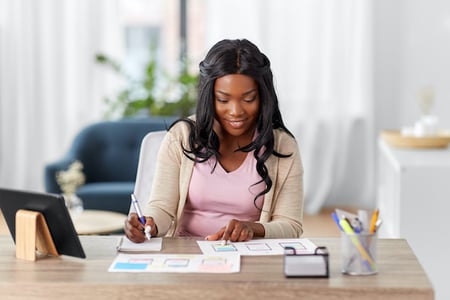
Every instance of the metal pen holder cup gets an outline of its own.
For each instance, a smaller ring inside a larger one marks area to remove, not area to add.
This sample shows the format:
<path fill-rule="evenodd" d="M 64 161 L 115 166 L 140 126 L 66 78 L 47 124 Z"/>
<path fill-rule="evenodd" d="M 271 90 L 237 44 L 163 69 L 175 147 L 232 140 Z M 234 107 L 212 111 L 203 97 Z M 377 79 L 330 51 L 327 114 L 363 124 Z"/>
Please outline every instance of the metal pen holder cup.
<path fill-rule="evenodd" d="M 372 275 L 377 273 L 377 243 L 378 239 L 376 233 L 363 233 L 353 234 L 341 232 L 341 267 L 342 273 L 350 275 Z"/>

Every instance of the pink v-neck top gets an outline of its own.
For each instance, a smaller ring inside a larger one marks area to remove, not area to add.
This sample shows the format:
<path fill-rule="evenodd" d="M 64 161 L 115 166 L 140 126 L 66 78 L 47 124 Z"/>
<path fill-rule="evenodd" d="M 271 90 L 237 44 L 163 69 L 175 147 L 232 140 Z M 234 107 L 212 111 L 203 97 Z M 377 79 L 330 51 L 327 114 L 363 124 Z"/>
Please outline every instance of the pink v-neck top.
<path fill-rule="evenodd" d="M 262 180 L 256 169 L 256 160 L 253 155 L 253 152 L 249 152 L 244 161 L 235 171 L 227 172 L 218 162 L 214 170 L 215 158 L 211 157 L 207 162 L 201 163 L 195 163 L 189 187 L 188 196 L 183 215 L 179 232 L 179 236 L 205 236 L 215 233 L 228 224 L 229 221 L 234 218 L 242 221 L 258 221 L 260 217 L 260 210 L 263 206 L 264 196 L 259 196 L 255 204 L 254 197 L 265 188 L 265 183 L 261 182 L 256 185 L 254 184 Z"/>

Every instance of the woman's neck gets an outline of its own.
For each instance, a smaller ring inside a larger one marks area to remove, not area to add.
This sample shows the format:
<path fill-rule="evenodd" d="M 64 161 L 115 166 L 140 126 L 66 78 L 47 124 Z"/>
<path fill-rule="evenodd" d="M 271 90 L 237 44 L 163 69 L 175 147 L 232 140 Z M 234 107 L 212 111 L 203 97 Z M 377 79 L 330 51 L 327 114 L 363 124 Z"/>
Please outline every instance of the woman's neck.
<path fill-rule="evenodd" d="M 221 147 L 221 148 L 224 147 L 225 149 L 229 149 L 234 151 L 247 145 L 251 143 L 254 137 L 255 129 L 244 134 L 239 136 L 235 136 L 231 135 L 226 132 L 223 131 L 217 132 Z"/>

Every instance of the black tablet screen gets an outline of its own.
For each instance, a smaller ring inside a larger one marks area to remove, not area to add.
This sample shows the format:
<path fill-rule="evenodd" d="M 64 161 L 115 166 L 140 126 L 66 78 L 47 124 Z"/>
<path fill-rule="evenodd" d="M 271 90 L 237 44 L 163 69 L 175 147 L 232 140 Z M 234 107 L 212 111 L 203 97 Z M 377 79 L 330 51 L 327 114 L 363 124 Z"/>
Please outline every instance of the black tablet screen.
<path fill-rule="evenodd" d="M 76 257 L 85 258 L 85 254 L 64 201 L 63 195 L 6 189 L 0 189 L 0 206 L 9 229 L 12 236 L 15 242 L 15 216 L 17 211 L 21 209 L 36 211 L 41 212 L 44 216 L 48 226 L 57 250 L 59 254 L 72 256 Z"/>

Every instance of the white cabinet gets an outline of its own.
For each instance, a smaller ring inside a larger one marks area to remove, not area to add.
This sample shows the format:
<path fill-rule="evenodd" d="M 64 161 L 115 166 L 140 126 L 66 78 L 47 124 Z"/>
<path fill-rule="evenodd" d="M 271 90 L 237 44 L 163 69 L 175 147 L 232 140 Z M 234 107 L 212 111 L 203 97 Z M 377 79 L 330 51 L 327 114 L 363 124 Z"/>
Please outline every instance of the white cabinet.
<path fill-rule="evenodd" d="M 450 299 L 450 286 L 448 278 L 448 273 L 450 266 L 450 148 L 423 150 L 394 148 L 388 145 L 380 138 L 378 142 L 378 190 L 377 201 L 383 223 L 379 231 L 379 237 L 398 238 L 406 238 L 428 275 L 434 286 L 436 299 Z"/>

